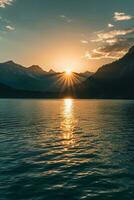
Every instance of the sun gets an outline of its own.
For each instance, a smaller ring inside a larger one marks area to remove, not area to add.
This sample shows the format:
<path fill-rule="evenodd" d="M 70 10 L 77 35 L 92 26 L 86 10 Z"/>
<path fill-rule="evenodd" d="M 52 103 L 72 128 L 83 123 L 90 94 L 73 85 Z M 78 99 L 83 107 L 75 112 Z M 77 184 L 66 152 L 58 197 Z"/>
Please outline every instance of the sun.
<path fill-rule="evenodd" d="M 66 75 L 70 76 L 72 73 L 71 68 L 70 70 L 69 68 L 65 70 Z"/>

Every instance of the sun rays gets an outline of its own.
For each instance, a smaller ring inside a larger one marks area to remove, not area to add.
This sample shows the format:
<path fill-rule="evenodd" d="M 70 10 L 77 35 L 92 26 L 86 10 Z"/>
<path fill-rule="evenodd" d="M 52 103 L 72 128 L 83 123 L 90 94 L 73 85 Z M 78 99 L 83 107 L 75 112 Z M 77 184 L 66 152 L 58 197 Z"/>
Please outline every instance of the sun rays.
<path fill-rule="evenodd" d="M 73 72 L 69 69 L 64 72 L 59 74 L 58 77 L 58 78 L 55 84 L 61 89 L 59 90 L 61 93 L 63 92 L 67 93 L 66 92 L 68 93 L 75 94 L 75 89 L 76 85 L 77 85 L 81 82 L 81 78 L 79 74 L 78 76 L 78 74 Z"/>
<path fill-rule="evenodd" d="M 65 72 L 67 76 L 71 76 L 72 74 L 72 70 L 70 69 L 66 69 Z"/>
<path fill-rule="evenodd" d="M 60 73 L 56 73 L 50 76 L 52 76 L 52 82 L 49 83 L 49 88 L 53 90 L 53 88 L 55 88 L 54 92 L 58 94 L 59 97 L 63 98 L 67 97 L 71 97 L 75 98 L 77 93 L 77 91 L 76 93 L 78 87 L 77 86 L 85 80 L 85 77 L 81 74 L 74 72 L 69 69 L 70 70 L 65 70 L 65 71 Z"/>

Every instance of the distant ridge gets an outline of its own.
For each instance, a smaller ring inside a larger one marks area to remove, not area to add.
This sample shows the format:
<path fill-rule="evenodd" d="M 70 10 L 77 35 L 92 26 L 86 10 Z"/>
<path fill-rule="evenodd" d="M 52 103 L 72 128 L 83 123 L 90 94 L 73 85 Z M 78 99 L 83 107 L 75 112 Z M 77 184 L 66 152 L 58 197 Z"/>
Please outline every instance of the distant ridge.
<path fill-rule="evenodd" d="M 49 72 L 44 71 L 42 68 L 37 65 L 34 65 L 28 68 L 15 63 L 12 61 L 8 61 L 4 63 L 0 63 L 0 85 L 2 89 L 0 94 L 1 96 L 10 94 L 9 96 L 25 97 L 30 98 L 56 98 L 63 97 L 67 95 L 72 96 L 76 98 L 109 98 L 114 99 L 112 98 L 119 99 L 134 99 L 134 46 L 129 49 L 129 51 L 123 57 L 117 60 L 112 63 L 104 65 L 100 68 L 99 68 L 97 72 L 93 74 L 91 72 L 79 73 L 74 72 L 75 80 L 77 76 L 77 84 L 73 84 L 73 94 L 67 84 L 61 91 L 61 87 L 65 84 L 60 83 L 62 76 L 63 78 L 64 73 L 58 73 L 51 69 Z"/>
<path fill-rule="evenodd" d="M 79 93 L 78 97 L 91 98 L 134 98 L 134 45 L 133 47 L 129 49 L 128 53 L 120 59 L 112 63 L 105 65 L 98 69 L 98 71 L 90 77 L 83 83 L 79 87 L 77 90 L 78 94 Z"/>
<path fill-rule="evenodd" d="M 8 61 L 4 63 L 7 64 L 11 64 L 9 65 L 15 64 L 17 63 L 15 63 L 11 60 Z"/>
<path fill-rule="evenodd" d="M 129 50 L 128 54 L 134 54 L 134 46 L 132 46 Z"/>
<path fill-rule="evenodd" d="M 48 73 L 51 74 L 55 74 L 56 72 L 52 69 L 50 69 Z"/>
<path fill-rule="evenodd" d="M 33 65 L 31 66 L 27 69 L 35 72 L 45 72 L 45 73 L 47 72 L 43 70 L 40 66 L 36 65 Z"/>
<path fill-rule="evenodd" d="M 2 88 L 5 88 L 5 93 L 4 90 L 0 90 L 0 95 L 2 98 L 2 94 L 6 94 L 10 94 L 10 96 L 23 96 L 27 97 L 32 96 L 32 97 L 36 96 L 37 97 L 41 96 L 45 96 L 51 93 L 51 96 L 56 96 L 53 94 L 56 94 L 60 92 L 62 87 L 64 86 L 63 90 L 61 91 L 68 90 L 68 85 L 65 85 L 61 83 L 61 77 L 65 76 L 64 73 L 58 73 L 51 69 L 51 70 L 47 72 L 43 70 L 40 66 L 36 65 L 33 65 L 27 68 L 10 60 L 11 61 L 3 62 L 5 63 L 0 63 L 0 83 L 2 86 Z M 86 80 L 87 77 L 83 77 L 79 74 L 77 74 L 78 83 L 74 83 L 74 88 L 76 84 L 81 83 Z M 64 78 L 63 79 L 64 82 Z"/>

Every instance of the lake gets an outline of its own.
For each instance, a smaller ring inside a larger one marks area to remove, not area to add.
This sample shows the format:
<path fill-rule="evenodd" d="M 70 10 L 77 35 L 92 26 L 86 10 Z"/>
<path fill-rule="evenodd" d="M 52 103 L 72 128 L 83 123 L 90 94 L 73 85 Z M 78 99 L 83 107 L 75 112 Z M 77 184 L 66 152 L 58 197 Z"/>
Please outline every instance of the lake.
<path fill-rule="evenodd" d="M 2 99 L 0 102 L 0 200 L 117 200 L 134 200 L 134 101 L 126 100 L 75 100 L 71 99 L 51 100 L 13 100 Z"/>

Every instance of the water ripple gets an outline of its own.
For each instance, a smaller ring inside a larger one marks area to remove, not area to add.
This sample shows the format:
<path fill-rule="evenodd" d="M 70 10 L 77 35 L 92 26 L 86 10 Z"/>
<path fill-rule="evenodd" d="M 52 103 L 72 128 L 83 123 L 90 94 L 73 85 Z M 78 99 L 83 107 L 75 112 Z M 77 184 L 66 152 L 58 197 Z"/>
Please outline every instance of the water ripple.
<path fill-rule="evenodd" d="M 52 199 L 61 200 L 65 199 L 74 200 L 78 200 L 82 199 L 87 200 L 134 200 L 134 173 L 133 169 L 134 163 L 134 109 L 134 101 L 112 100 L 75 100 L 67 99 L 65 100 L 0 100 L 0 190 L 0 199 L 3 200 L 54 200 Z"/>

